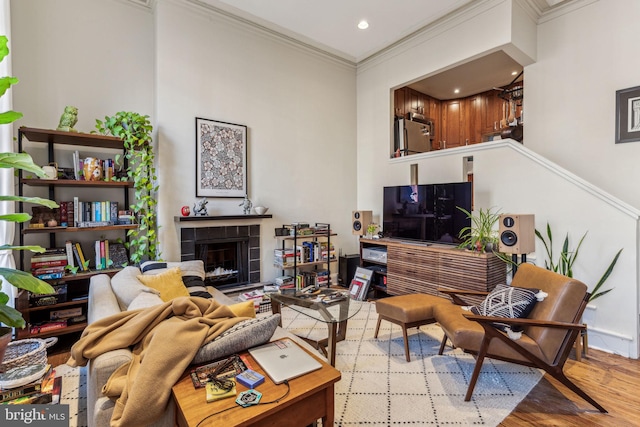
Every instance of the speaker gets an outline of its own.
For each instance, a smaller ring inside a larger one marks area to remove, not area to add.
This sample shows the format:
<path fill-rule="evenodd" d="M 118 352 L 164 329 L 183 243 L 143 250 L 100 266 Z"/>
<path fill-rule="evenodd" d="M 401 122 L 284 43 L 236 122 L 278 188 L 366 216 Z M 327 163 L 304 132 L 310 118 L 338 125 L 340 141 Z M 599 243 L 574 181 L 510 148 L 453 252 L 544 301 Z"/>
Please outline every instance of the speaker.
<path fill-rule="evenodd" d="M 338 274 L 339 284 L 345 287 L 349 287 L 352 279 L 354 278 L 356 270 L 360 264 L 360 255 L 358 254 L 339 255 L 339 270 Z"/>
<path fill-rule="evenodd" d="M 352 211 L 352 234 L 357 235 L 365 235 L 368 225 L 372 223 L 372 211 Z"/>
<path fill-rule="evenodd" d="M 535 223 L 533 214 L 501 214 L 499 220 L 499 251 L 504 253 L 521 255 L 530 253 L 535 251 Z"/>

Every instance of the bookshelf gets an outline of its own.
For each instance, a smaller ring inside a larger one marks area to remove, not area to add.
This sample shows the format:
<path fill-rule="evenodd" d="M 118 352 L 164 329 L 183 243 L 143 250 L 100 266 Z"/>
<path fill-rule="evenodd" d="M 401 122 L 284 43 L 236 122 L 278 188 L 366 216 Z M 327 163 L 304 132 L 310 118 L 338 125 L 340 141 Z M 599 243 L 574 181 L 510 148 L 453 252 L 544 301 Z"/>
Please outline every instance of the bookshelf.
<path fill-rule="evenodd" d="M 119 235 L 127 241 L 127 230 L 138 228 L 137 224 L 119 224 L 119 218 L 113 218 L 111 211 L 107 217 L 100 217 L 101 221 L 82 219 L 74 206 L 75 217 L 71 215 L 64 217 L 62 206 L 58 211 L 52 211 L 58 225 L 50 226 L 19 224 L 19 245 L 31 244 L 39 236 L 48 236 L 48 248 L 64 248 L 66 241 L 78 242 L 83 238 L 82 249 L 86 258 L 91 258 L 90 269 L 85 271 L 81 268 L 75 274 L 65 271 L 63 277 L 45 280 L 59 290 L 64 288 L 64 298 L 56 294 L 38 305 L 28 291 L 20 291 L 16 299 L 16 308 L 21 312 L 27 323 L 27 328 L 16 330 L 16 339 L 47 337 L 81 332 L 87 325 L 86 319 L 89 287 L 91 277 L 97 274 L 114 275 L 120 268 L 95 269 L 95 257 L 91 257 L 94 247 L 92 242 L 103 240 L 104 233 Z M 101 180 L 93 181 L 60 177 L 54 180 L 33 178 L 20 170 L 18 176 L 18 192 L 21 197 L 29 187 L 29 194 L 54 200 L 60 204 L 80 201 L 84 203 L 115 202 L 116 209 L 128 210 L 130 205 L 129 198 L 133 183 L 129 181 Z M 42 144 L 46 147 L 49 164 L 57 164 L 57 155 L 64 162 L 63 156 L 69 156 L 76 149 L 111 158 L 126 151 L 122 139 L 110 136 L 24 127 L 20 127 L 18 133 L 18 151 L 23 152 Z M 69 310 L 81 314 L 67 321 L 66 327 L 38 331 L 37 327 L 52 323 L 52 311 Z M 30 271 L 31 264 L 22 250 L 19 254 L 19 268 L 24 271 Z M 29 212 L 31 204 L 19 202 L 18 212 Z M 87 226 L 78 226 L 89 221 L 101 225 Z M 75 189 L 84 195 L 81 199 Z M 76 233 L 77 239 L 73 237 L 68 233 Z M 128 167 L 125 159 L 124 168 Z M 62 226 L 63 221 L 69 225 Z M 85 209 L 82 213 L 90 212 Z"/>
<path fill-rule="evenodd" d="M 297 289 L 309 286 L 329 287 L 331 283 L 331 264 L 338 261 L 335 249 L 331 243 L 331 237 L 338 235 L 331 232 L 330 223 L 315 223 L 314 227 L 307 224 L 299 224 L 283 225 L 282 229 L 291 230 L 291 235 L 275 236 L 280 242 L 278 248 L 274 250 L 274 266 L 282 270 L 283 276 L 290 274 Z"/>

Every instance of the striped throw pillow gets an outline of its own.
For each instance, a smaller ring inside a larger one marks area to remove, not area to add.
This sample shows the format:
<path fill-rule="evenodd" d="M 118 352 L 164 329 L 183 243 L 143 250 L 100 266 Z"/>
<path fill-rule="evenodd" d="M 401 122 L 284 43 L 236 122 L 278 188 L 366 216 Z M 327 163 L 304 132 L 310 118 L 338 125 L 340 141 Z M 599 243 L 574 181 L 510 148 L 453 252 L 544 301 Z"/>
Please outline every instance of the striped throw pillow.
<path fill-rule="evenodd" d="M 182 281 L 189 292 L 189 296 L 196 297 L 210 298 L 213 296 L 208 292 L 204 281 L 205 277 L 204 264 L 202 260 L 192 260 L 190 261 L 174 262 L 152 261 L 146 261 L 140 265 L 140 269 L 143 275 L 156 275 L 168 271 L 170 268 L 179 267 L 182 274 Z"/>

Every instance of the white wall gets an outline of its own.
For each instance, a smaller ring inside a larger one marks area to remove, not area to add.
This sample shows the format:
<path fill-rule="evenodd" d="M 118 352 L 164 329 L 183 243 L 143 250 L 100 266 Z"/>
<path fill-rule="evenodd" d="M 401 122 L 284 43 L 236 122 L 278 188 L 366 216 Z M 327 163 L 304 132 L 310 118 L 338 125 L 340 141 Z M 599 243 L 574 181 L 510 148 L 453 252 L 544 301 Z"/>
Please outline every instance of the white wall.
<path fill-rule="evenodd" d="M 593 287 L 619 248 L 625 249 L 606 287 L 615 287 L 614 291 L 592 303 L 589 311 L 598 313 L 590 324 L 590 345 L 628 356 L 638 358 L 638 228 L 637 219 L 640 196 L 634 187 L 640 176 L 640 169 L 632 167 L 640 144 L 614 144 L 614 90 L 640 84 L 636 72 L 638 59 L 627 57 L 640 42 L 634 23 L 640 16 L 640 3 L 629 0 L 617 2 L 588 2 L 537 26 L 537 46 L 532 46 L 528 36 L 516 34 L 518 26 L 496 25 L 503 19 L 528 20 L 516 0 L 478 2 L 478 8 L 463 16 L 456 17 L 423 35 L 358 66 L 358 207 L 373 210 L 379 217 L 382 204 L 382 186 L 409 184 L 411 162 L 419 164 L 419 183 L 463 181 L 463 156 L 474 155 L 475 208 L 497 207 L 503 212 L 536 214 L 536 228 L 543 229 L 549 221 L 559 244 L 567 231 L 574 242 L 589 231 L 574 270 L 574 276 Z M 391 126 L 391 89 L 495 49 L 528 52 L 527 56 L 538 61 L 525 67 L 526 93 L 525 147 L 543 155 L 590 183 L 602 188 L 623 200 L 585 196 L 581 188 L 555 175 L 542 179 L 538 167 L 507 150 L 490 150 L 474 147 L 450 150 L 400 159 L 389 159 Z M 536 263 L 544 264 L 543 247 L 538 243 Z M 530 31 L 530 25 L 521 25 L 520 30 Z M 514 32 L 505 34 L 502 27 L 507 27 Z"/>
<path fill-rule="evenodd" d="M 248 125 L 248 195 L 254 202 L 270 208 L 273 220 L 262 220 L 262 280 L 272 279 L 282 272 L 273 268 L 274 228 L 294 221 L 329 222 L 338 234 L 334 244 L 346 252 L 356 250 L 349 227 L 350 211 L 356 208 L 355 180 L 355 69 L 290 45 L 251 28 L 195 6 L 187 6 L 181 1 L 164 1 L 156 5 L 157 56 L 157 115 L 160 164 L 160 236 L 164 258 L 171 259 L 179 258 L 178 231 L 172 219 L 182 205 L 191 205 L 195 199 L 195 117 Z M 241 214 L 240 199 L 210 199 L 209 214 Z"/>

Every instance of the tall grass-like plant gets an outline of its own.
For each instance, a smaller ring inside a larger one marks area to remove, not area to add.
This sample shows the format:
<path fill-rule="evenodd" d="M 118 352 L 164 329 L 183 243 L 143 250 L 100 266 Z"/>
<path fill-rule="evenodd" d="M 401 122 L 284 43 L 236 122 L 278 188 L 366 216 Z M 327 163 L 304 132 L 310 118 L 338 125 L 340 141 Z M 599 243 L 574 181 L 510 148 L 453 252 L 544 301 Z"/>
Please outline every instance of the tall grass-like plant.
<path fill-rule="evenodd" d="M 96 128 L 98 132 L 104 135 L 110 134 L 123 139 L 125 150 L 125 157 L 128 163 L 127 172 L 128 179 L 134 182 L 135 201 L 130 207 L 136 215 L 139 225 L 137 229 L 128 230 L 130 258 L 133 263 L 138 263 L 147 259 L 157 259 L 159 252 L 157 212 L 157 193 L 158 189 L 155 165 L 155 157 L 152 145 L 152 133 L 153 129 L 148 116 L 143 116 L 134 112 L 119 112 L 112 116 L 105 117 L 104 121 L 96 120 Z"/>
<path fill-rule="evenodd" d="M 29 273 L 10 268 L 0 267 L 0 275 L 8 282 L 17 288 L 22 289 L 38 294 L 54 293 L 54 289 L 48 283 L 36 278 Z M 44 172 L 39 166 L 35 165 L 31 157 L 25 153 L 11 153 L 2 152 L 0 156 L 0 168 L 12 168 L 28 171 L 40 177 L 45 177 Z M 11 327 L 24 328 L 25 322 L 20 312 L 7 305 L 10 297 L 5 293 L 0 291 L 0 322 Z M 37 204 L 52 208 L 59 207 L 56 203 L 52 201 L 35 197 L 24 197 L 12 195 L 0 195 L 0 203 L 6 203 L 25 202 Z M 31 215 L 24 213 L 12 213 L 8 214 L 0 214 L 0 221 L 18 223 L 26 222 L 31 219 Z M 9 124 L 22 117 L 22 113 L 12 111 L 0 112 L 0 125 Z M 9 250 L 27 250 L 42 253 L 45 249 L 39 246 L 15 246 L 8 244 L 0 245 L 0 251 Z M 0 98 L 14 84 L 18 83 L 18 79 L 14 77 L 1 77 L 0 82 Z M 0 62 L 9 54 L 8 41 L 6 36 L 0 36 Z"/>
<path fill-rule="evenodd" d="M 488 250 L 493 251 L 498 245 L 498 232 L 495 228 L 500 216 L 499 212 L 494 212 L 492 208 L 484 209 L 480 208 L 476 215 L 461 207 L 455 206 L 461 211 L 466 214 L 467 218 L 471 220 L 471 226 L 465 227 L 460 230 L 459 236 L 462 240 L 459 246 L 461 248 L 468 248 L 480 252 L 484 252 Z"/>
<path fill-rule="evenodd" d="M 546 232 L 546 239 L 539 230 L 535 230 L 536 237 L 541 240 L 545 248 L 547 259 L 545 262 L 545 268 L 569 277 L 573 277 L 573 266 L 578 256 L 581 247 L 587 233 L 582 236 L 575 249 L 570 249 L 569 237 L 568 232 L 565 236 L 562 246 L 561 251 L 556 260 L 553 250 L 553 234 L 549 223 L 547 223 Z M 623 249 L 620 249 L 616 254 L 601 277 L 596 284 L 591 293 L 589 301 L 592 301 L 610 292 L 613 288 L 608 289 L 600 292 L 600 289 L 608 278 L 613 270 Z"/>

